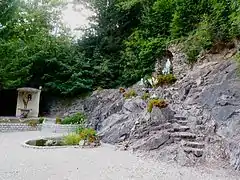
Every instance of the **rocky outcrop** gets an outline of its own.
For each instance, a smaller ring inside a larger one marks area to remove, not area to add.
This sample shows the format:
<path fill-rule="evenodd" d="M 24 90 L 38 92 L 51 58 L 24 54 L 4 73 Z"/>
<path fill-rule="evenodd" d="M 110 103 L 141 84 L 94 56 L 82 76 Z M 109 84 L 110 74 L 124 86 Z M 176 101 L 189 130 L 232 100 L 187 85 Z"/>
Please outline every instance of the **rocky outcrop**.
<path fill-rule="evenodd" d="M 98 130 L 103 142 L 114 144 L 123 142 L 125 149 L 132 148 L 139 151 L 155 151 L 159 156 L 178 161 L 181 164 L 193 164 L 197 162 L 207 162 L 211 163 L 215 162 L 228 161 L 236 169 L 240 170 L 240 83 L 237 73 L 237 65 L 234 60 L 230 59 L 219 58 L 219 55 L 209 57 L 205 57 L 205 62 L 196 64 L 192 69 L 185 62 L 185 58 L 184 54 L 178 53 L 177 49 L 172 48 L 173 60 L 173 71 L 179 80 L 173 85 L 174 86 L 154 89 L 149 89 L 150 95 L 166 99 L 170 105 L 166 108 L 162 109 L 156 108 L 149 114 L 146 109 L 147 102 L 141 99 L 141 96 L 145 91 L 144 87 L 137 85 L 133 86 L 139 96 L 126 100 L 120 92 L 115 89 L 98 91 L 94 92 L 91 96 L 83 100 L 76 100 L 59 114 L 66 115 L 79 111 L 84 111 L 88 114 L 90 126 Z"/>

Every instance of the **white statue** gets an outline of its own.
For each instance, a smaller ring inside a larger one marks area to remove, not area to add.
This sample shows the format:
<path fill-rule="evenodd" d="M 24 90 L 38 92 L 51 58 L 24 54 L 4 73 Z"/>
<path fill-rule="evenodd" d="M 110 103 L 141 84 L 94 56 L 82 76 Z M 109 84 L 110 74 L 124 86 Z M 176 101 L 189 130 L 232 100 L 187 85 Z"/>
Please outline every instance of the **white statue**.
<path fill-rule="evenodd" d="M 170 59 L 167 59 L 167 61 L 165 65 L 163 71 L 162 69 L 162 73 L 166 75 L 166 74 L 170 74 L 171 72 L 171 63 Z"/>

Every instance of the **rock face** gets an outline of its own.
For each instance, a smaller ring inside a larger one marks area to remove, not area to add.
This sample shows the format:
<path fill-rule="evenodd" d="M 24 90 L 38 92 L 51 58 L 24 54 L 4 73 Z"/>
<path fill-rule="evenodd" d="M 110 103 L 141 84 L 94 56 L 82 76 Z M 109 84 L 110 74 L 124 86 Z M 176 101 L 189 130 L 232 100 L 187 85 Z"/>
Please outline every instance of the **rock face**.
<path fill-rule="evenodd" d="M 202 161 L 211 163 L 215 162 L 228 161 L 235 169 L 240 170 L 240 81 L 237 75 L 237 66 L 234 60 L 229 59 L 219 58 L 219 55 L 209 57 L 205 57 L 205 62 L 201 64 L 199 63 L 191 69 L 185 63 L 185 56 L 178 53 L 176 49 L 172 48 L 173 60 L 173 71 L 179 80 L 171 87 L 158 88 L 149 90 L 151 96 L 155 96 L 166 99 L 170 105 L 167 108 L 161 109 L 155 107 L 151 113 L 147 113 L 147 101 L 142 100 L 141 96 L 145 91 L 144 87 L 137 85 L 131 87 L 136 90 L 139 96 L 125 100 L 119 90 L 114 89 L 98 91 L 94 92 L 91 96 L 84 100 L 76 100 L 72 102 L 70 106 L 63 108 L 63 111 L 55 110 L 51 112 L 57 112 L 61 115 L 68 115 L 75 112 L 84 111 L 88 114 L 89 120 L 89 126 L 97 130 L 103 142 L 114 144 L 123 142 L 126 147 L 131 147 L 135 150 L 148 151 L 153 151 L 157 152 L 158 156 L 164 157 L 168 156 L 168 159 L 176 160 L 182 164 L 191 164 Z"/>

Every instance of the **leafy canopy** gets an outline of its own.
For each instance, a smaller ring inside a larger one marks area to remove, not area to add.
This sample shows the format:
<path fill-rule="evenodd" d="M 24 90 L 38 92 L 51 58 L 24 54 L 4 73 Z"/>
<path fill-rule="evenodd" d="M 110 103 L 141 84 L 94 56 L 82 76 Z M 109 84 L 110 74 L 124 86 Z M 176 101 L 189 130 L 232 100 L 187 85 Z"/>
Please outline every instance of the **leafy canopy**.
<path fill-rule="evenodd" d="M 90 27 L 84 29 L 84 35 L 77 40 L 72 38 L 68 30 L 61 22 L 60 10 L 65 5 L 64 1 L 56 0 L 45 0 L 40 2 L 36 0 L 6 0 L 0 2 L 0 88 L 9 89 L 24 86 L 38 87 L 43 86 L 46 91 L 56 94 L 73 95 L 93 90 L 98 87 L 109 88 L 132 85 L 142 77 L 152 73 L 156 59 L 160 59 L 171 42 L 179 41 L 184 44 L 184 50 L 188 57 L 189 63 L 193 63 L 201 51 L 209 49 L 218 42 L 226 43 L 240 37 L 240 5 L 238 0 L 136 0 L 75 0 L 75 3 L 81 3 L 94 12 L 90 18 L 91 22 Z"/>

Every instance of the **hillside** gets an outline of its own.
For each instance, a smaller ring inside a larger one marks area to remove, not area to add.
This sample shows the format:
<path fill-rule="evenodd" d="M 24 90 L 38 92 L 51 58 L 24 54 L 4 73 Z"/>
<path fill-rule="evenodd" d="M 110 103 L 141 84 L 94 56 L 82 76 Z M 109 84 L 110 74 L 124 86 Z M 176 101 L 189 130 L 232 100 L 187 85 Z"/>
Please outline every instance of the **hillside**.
<path fill-rule="evenodd" d="M 95 91 L 91 96 L 84 99 L 75 99 L 66 106 L 66 100 L 55 101 L 50 108 L 50 115 L 55 116 L 66 116 L 80 111 L 88 114 L 89 121 L 89 125 L 99 131 L 103 142 L 114 144 L 120 144 L 121 149 L 129 149 L 139 152 L 146 152 L 156 158 L 169 161 L 176 161 L 183 165 L 190 165 L 203 164 L 213 166 L 231 166 L 238 170 L 240 166 L 239 161 L 239 141 L 240 135 L 239 128 L 239 112 L 240 83 L 237 74 L 237 66 L 235 61 L 232 56 L 236 49 L 226 50 L 224 54 L 206 54 L 192 69 L 184 63 L 185 60 L 183 54 L 175 48 L 172 48 L 173 54 L 174 73 L 179 75 L 179 79 L 173 86 L 169 86 L 154 88 L 150 90 L 150 96 L 152 97 L 165 99 L 169 104 L 167 108 L 160 109 L 155 106 L 151 112 L 147 111 L 148 102 L 152 99 L 143 99 L 142 95 L 144 94 L 146 89 L 144 86 L 137 84 L 127 90 L 128 91 L 134 89 L 138 95 L 129 99 L 125 99 L 118 89 L 108 89 Z"/>

